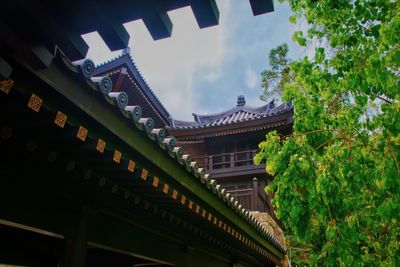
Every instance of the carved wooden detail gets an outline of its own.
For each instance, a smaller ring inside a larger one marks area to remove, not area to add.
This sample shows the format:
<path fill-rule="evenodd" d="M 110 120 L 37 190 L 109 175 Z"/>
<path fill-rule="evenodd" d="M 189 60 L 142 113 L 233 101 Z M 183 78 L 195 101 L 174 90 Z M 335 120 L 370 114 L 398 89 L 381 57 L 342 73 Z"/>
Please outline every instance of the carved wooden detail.
<path fill-rule="evenodd" d="M 163 187 L 163 193 L 167 194 L 169 189 L 169 185 L 165 183 Z"/>
<path fill-rule="evenodd" d="M 28 103 L 28 107 L 37 112 L 39 112 L 40 109 L 43 103 L 43 100 L 38 96 L 34 94 L 32 94 Z"/>
<path fill-rule="evenodd" d="M 186 196 L 182 195 L 181 200 L 181 204 L 184 205 L 185 205 L 186 201 Z"/>
<path fill-rule="evenodd" d="M 11 90 L 14 83 L 14 81 L 10 79 L 8 79 L 0 81 L 0 90 L 7 94 L 9 94 L 9 93 Z"/>
<path fill-rule="evenodd" d="M 141 179 L 146 180 L 147 180 L 148 175 L 148 171 L 146 169 L 142 169 L 141 175 Z"/>
<path fill-rule="evenodd" d="M 159 184 L 159 178 L 155 176 L 154 175 L 152 186 L 153 184 L 153 187 L 157 188 Z"/>
<path fill-rule="evenodd" d="M 80 126 L 77 133 L 77 138 L 83 141 L 85 141 L 87 136 L 88 130 L 82 126 Z"/>
<path fill-rule="evenodd" d="M 129 159 L 128 166 L 128 171 L 133 172 L 135 168 L 136 164 L 134 161 L 130 160 Z"/>
<path fill-rule="evenodd" d="M 66 116 L 63 112 L 59 111 L 58 111 L 55 118 L 54 123 L 59 126 L 59 127 L 64 128 L 65 124 L 67 120 L 67 114 Z"/>
<path fill-rule="evenodd" d="M 177 190 L 174 189 L 172 194 L 172 198 L 174 199 L 178 199 L 177 198 L 178 193 Z"/>
<path fill-rule="evenodd" d="M 105 141 L 99 138 L 98 141 L 98 142 L 96 146 L 96 150 L 100 152 L 101 153 L 103 153 L 105 148 L 106 143 L 105 142 Z"/>
<path fill-rule="evenodd" d="M 117 163 L 120 163 L 122 155 L 120 151 L 116 150 L 115 150 L 113 158 L 113 161 Z"/>

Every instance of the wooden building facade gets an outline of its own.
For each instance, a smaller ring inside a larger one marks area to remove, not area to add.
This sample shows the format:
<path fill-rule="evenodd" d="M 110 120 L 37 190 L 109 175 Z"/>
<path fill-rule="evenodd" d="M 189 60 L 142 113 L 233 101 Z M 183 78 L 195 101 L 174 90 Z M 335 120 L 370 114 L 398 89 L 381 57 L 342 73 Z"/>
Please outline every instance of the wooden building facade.
<path fill-rule="evenodd" d="M 94 62 L 86 58 L 87 47 L 80 35 L 97 29 L 111 50 L 126 48 L 129 36 L 121 23 L 142 18 L 154 39 L 169 37 L 172 27 L 167 11 L 180 7 L 190 6 L 200 27 L 218 24 L 218 10 L 214 1 L 197 1 L 183 0 L 157 1 L 94 1 L 88 2 L 66 1 L 11 1 L 3 5 L 3 15 L 0 19 L 0 175 L 0 264 L 73 267 L 88 266 L 271 266 L 281 265 L 286 251 L 284 246 L 205 171 L 161 126 L 167 114 L 150 95 L 144 95 L 142 100 L 136 100 L 118 84 L 125 84 L 119 75 L 95 73 Z M 272 1 L 253 1 L 252 8 L 262 13 L 271 6 Z M 142 105 L 144 99 L 149 99 L 151 105 Z"/>
<path fill-rule="evenodd" d="M 259 107 L 252 107 L 247 105 L 244 96 L 239 96 L 235 107 L 221 113 L 207 115 L 193 114 L 194 118 L 192 122 L 186 121 L 172 120 L 171 125 L 167 130 L 177 138 L 177 144 L 182 145 L 199 163 L 203 167 L 244 207 L 249 210 L 267 212 L 274 218 L 274 213 L 270 203 L 272 197 L 266 195 L 264 189 L 272 178 L 267 178 L 265 170 L 265 162 L 255 167 L 253 159 L 258 150 L 258 144 L 265 139 L 265 135 L 269 131 L 276 130 L 283 135 L 289 134 L 292 130 L 293 120 L 293 109 L 290 103 L 284 103 L 275 107 L 274 101 Z"/>

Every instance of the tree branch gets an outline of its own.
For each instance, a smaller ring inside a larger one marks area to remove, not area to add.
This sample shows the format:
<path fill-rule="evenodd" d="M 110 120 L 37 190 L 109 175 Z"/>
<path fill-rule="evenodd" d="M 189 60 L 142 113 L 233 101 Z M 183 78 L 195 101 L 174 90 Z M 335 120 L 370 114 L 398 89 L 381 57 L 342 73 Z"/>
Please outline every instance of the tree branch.
<path fill-rule="evenodd" d="M 393 101 L 386 99 L 373 93 L 371 93 L 371 95 L 377 98 L 390 104 L 393 104 Z"/>

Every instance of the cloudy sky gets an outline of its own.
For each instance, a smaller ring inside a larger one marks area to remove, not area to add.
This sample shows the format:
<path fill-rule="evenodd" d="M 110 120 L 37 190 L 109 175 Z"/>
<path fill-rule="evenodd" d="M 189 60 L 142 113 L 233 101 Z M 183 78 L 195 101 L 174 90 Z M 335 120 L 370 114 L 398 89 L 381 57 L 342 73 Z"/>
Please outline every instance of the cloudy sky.
<path fill-rule="evenodd" d="M 248 104 L 254 106 L 266 104 L 258 99 L 262 91 L 260 87 L 260 72 L 268 67 L 266 60 L 269 50 L 284 42 L 289 43 L 290 57 L 295 60 L 305 52 L 292 42 L 292 33 L 299 28 L 295 25 L 291 24 L 288 19 L 291 14 L 290 8 L 275 1 L 275 12 L 253 17 L 249 1 L 236 1 L 216 0 L 220 13 L 220 22 L 218 26 L 203 29 L 199 29 L 190 7 L 171 11 L 169 15 L 174 25 L 171 38 L 153 41 L 149 33 L 141 20 L 128 23 L 125 26 L 131 37 L 130 41 L 131 53 L 138 67 L 150 86 L 173 117 L 182 120 L 192 120 L 192 113 L 208 114 L 222 111 L 234 106 L 238 95 L 243 94 Z M 93 59 L 97 63 L 107 60 L 121 53 L 121 51 L 110 52 L 97 33 L 91 33 L 83 36 L 90 47 L 88 57 Z"/>

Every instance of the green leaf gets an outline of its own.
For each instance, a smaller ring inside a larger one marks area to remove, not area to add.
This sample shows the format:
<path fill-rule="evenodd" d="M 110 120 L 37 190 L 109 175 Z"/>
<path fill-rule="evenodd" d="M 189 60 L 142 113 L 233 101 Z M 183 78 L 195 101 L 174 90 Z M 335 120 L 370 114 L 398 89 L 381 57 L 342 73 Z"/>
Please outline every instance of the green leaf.
<path fill-rule="evenodd" d="M 321 48 L 317 48 L 316 50 L 315 59 L 317 63 L 322 63 L 324 61 L 325 57 L 325 49 L 320 47 Z"/>

